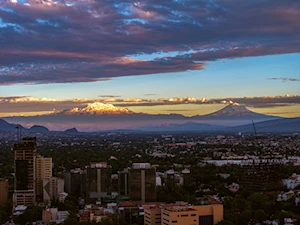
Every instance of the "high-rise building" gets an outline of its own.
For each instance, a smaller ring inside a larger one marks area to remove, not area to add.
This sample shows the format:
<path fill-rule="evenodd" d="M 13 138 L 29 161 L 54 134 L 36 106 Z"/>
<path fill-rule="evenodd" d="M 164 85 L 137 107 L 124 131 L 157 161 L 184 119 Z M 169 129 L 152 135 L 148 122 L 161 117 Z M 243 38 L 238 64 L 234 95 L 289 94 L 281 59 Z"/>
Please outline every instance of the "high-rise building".
<path fill-rule="evenodd" d="M 25 206 L 34 204 L 36 199 L 35 193 L 36 179 L 35 171 L 36 161 L 36 138 L 34 137 L 32 138 L 23 138 L 21 142 L 14 145 L 14 153 L 15 175 L 15 181 L 13 199 L 14 206 L 19 205 L 25 205 Z"/>
<path fill-rule="evenodd" d="M 191 179 L 190 170 L 186 168 L 181 172 L 182 174 L 183 182 L 183 186 L 185 187 L 189 187 L 191 184 Z"/>
<path fill-rule="evenodd" d="M 156 168 L 152 167 L 150 163 L 133 163 L 133 164 L 129 171 L 130 177 L 130 197 L 132 201 L 141 201 L 142 203 L 147 202 L 152 202 L 156 201 Z"/>
<path fill-rule="evenodd" d="M 119 195 L 124 196 L 129 196 L 129 187 L 130 189 L 129 182 L 129 172 L 127 168 L 126 168 L 122 171 L 118 171 L 118 191 Z"/>
<path fill-rule="evenodd" d="M 83 193 L 83 190 L 85 190 L 85 175 L 83 170 L 79 168 L 75 168 L 77 169 L 71 169 L 70 172 L 65 172 L 63 173 L 65 184 L 65 192 L 66 192 L 71 195 L 77 197 L 81 197 Z"/>
<path fill-rule="evenodd" d="M 7 203 L 8 197 L 8 191 L 9 189 L 8 180 L 2 179 L 0 177 L 0 205 L 2 205 L 6 203 Z"/>
<path fill-rule="evenodd" d="M 52 177 L 52 158 L 46 158 L 42 156 L 38 155 L 37 154 L 36 161 L 36 195 L 38 198 L 42 198 L 43 194 L 43 181 L 45 178 L 49 178 Z"/>
<path fill-rule="evenodd" d="M 86 192 L 87 190 L 86 201 L 89 202 L 94 202 L 96 201 L 100 202 L 104 198 L 109 197 L 109 196 L 111 192 L 111 179 L 112 169 L 110 165 L 109 164 L 108 166 L 106 162 L 93 162 L 87 167 L 86 180 Z"/>
<path fill-rule="evenodd" d="M 60 196 L 59 195 L 64 192 L 64 180 L 60 178 L 54 177 L 50 177 L 52 178 L 45 178 L 43 181 L 43 200 L 53 201 L 54 200 L 58 200 Z"/>

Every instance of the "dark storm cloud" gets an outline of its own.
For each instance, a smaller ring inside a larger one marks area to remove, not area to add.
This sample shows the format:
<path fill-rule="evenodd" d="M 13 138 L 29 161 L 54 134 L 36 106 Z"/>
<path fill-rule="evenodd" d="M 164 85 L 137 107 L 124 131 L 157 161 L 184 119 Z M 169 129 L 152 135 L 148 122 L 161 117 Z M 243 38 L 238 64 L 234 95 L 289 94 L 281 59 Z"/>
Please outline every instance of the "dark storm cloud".
<path fill-rule="evenodd" d="M 135 2 L 127 0 L 112 1 L 106 0 L 101 1 L 93 0 L 5 0 L 0 2 L 0 85 L 7 85 L 19 83 L 38 84 L 43 83 L 91 82 L 125 76 L 177 72 L 203 69 L 208 62 L 221 59 L 300 52 L 300 2 L 293 0 L 256 0 L 248 1 L 228 0 L 224 1 L 212 0 L 186 0 L 168 1 L 148 0 L 141 2 Z M 158 58 L 146 60 L 137 60 L 139 55 L 160 53 Z M 168 55 L 168 52 L 178 52 L 177 56 L 164 58 L 160 55 Z"/>

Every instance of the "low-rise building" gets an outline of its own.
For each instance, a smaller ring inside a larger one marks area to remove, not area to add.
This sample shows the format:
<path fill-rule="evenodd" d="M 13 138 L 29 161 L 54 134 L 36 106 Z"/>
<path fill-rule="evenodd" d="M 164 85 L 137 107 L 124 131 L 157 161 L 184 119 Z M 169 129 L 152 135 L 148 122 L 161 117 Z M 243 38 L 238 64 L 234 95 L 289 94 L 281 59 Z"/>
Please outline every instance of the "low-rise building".
<path fill-rule="evenodd" d="M 213 225 L 223 220 L 223 205 L 221 204 L 202 205 L 196 206 L 192 206 L 182 203 L 178 204 L 163 204 L 159 205 L 145 206 L 144 213 L 145 211 L 144 220 L 144 225 L 154 225 L 158 224 L 167 225 L 173 224 L 180 225 L 203 225 L 201 224 L 209 225 Z"/>
<path fill-rule="evenodd" d="M 300 185 L 300 175 L 299 175 L 295 173 L 293 173 L 291 177 L 287 179 L 285 179 L 283 180 L 283 184 L 289 189 L 294 189 L 298 186 Z"/>

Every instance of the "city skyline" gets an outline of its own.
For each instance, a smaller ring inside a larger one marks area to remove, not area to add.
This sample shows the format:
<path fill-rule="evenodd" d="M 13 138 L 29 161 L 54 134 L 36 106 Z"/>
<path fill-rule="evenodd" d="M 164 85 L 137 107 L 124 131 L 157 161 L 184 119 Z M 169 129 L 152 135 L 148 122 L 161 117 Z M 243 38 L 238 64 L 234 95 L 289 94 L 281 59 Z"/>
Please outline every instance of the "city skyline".
<path fill-rule="evenodd" d="M 282 117 L 300 117 L 300 17 L 300 3 L 291 0 L 283 1 L 276 0 L 243 2 L 238 5 L 236 0 L 222 1 L 209 0 L 205 1 L 182 0 L 159 2 L 151 0 L 138 2 L 123 0 L 116 2 L 87 0 L 83 1 L 41 0 L 9 0 L 0 2 L 0 117 L 41 115 L 74 108 L 83 108 L 92 103 L 99 102 L 125 108 L 137 113 L 160 114 L 171 114 L 176 113 L 188 116 L 207 114 L 218 110 L 231 102 L 243 105 L 255 112 Z"/>

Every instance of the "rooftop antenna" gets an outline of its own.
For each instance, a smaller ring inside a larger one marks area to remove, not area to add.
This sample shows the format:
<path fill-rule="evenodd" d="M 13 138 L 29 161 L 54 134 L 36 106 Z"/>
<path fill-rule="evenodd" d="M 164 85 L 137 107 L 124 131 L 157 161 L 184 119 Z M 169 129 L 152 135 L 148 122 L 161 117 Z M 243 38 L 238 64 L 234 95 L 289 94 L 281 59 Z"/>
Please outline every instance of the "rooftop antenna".
<path fill-rule="evenodd" d="M 252 123 L 254 131 L 255 136 L 256 138 L 257 134 L 254 122 L 252 119 Z"/>

